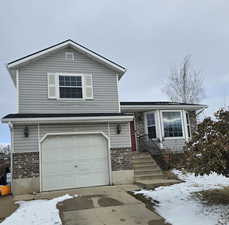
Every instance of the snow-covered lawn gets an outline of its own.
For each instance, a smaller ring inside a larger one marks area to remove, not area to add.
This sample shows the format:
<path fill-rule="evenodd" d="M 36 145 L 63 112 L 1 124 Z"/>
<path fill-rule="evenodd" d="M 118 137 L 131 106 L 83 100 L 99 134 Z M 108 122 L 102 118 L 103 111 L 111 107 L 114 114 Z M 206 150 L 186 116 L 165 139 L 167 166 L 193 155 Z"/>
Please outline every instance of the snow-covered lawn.
<path fill-rule="evenodd" d="M 181 179 L 186 182 L 169 186 L 156 188 L 155 190 L 141 190 L 134 193 L 142 194 L 147 197 L 157 201 L 160 203 L 156 206 L 156 211 L 163 217 L 165 218 L 167 222 L 173 225 L 229 225 L 229 206 L 221 205 L 211 205 L 211 206 L 204 204 L 198 199 L 193 197 L 192 193 L 212 189 L 220 189 L 226 186 L 229 186 L 229 178 L 215 174 L 212 174 L 208 176 L 200 176 L 196 177 L 192 174 L 183 174 L 179 171 L 175 170 L 173 172 Z"/>
<path fill-rule="evenodd" d="M 21 201 L 17 203 L 20 205 L 18 209 L 9 217 L 5 219 L 2 223 L 0 223 L 2 225 L 62 225 L 61 220 L 59 216 L 59 211 L 56 207 L 56 204 L 65 200 L 72 198 L 72 196 L 68 195 L 64 195 L 64 196 L 52 199 L 53 200 L 41 200 L 25 201 Z"/>

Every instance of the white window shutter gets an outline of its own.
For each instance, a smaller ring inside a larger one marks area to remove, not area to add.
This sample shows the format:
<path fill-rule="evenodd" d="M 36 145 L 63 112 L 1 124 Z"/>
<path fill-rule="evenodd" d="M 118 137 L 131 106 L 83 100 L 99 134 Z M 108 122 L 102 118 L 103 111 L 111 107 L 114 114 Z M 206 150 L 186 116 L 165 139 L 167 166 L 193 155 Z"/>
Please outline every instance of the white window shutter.
<path fill-rule="evenodd" d="M 93 86 L 92 75 L 90 74 L 86 74 L 88 75 L 84 75 L 84 95 L 85 99 L 93 99 Z"/>
<path fill-rule="evenodd" d="M 48 76 L 48 98 L 55 99 L 57 98 L 56 93 L 56 77 L 55 73 L 49 73 Z"/>

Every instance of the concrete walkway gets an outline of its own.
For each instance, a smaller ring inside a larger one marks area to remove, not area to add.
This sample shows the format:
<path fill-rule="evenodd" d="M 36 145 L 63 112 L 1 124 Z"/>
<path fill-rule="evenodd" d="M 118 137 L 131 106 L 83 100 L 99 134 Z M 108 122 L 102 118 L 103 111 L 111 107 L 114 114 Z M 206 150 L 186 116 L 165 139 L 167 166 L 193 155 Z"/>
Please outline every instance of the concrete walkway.
<path fill-rule="evenodd" d="M 49 192 L 45 192 L 37 194 L 32 196 L 28 195 L 26 200 L 33 199 L 51 199 L 55 197 L 61 196 L 67 193 L 73 196 L 77 194 L 79 196 L 76 198 L 67 200 L 57 205 L 60 210 L 60 215 L 64 225 L 165 225 L 163 218 L 151 211 L 146 208 L 143 202 L 139 201 L 126 192 L 129 191 L 138 190 L 140 187 L 133 185 L 120 185 L 118 186 L 106 186 L 89 188 L 85 188 L 62 191 Z M 16 200 L 20 200 L 20 196 L 18 196 Z M 23 196 L 24 201 L 27 196 Z"/>

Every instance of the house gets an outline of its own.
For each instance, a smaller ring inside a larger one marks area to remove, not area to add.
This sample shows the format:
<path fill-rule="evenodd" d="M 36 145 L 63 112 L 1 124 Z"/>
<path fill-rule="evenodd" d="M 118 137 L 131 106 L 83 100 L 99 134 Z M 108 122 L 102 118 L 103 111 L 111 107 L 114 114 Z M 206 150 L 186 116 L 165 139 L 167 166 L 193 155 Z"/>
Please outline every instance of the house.
<path fill-rule="evenodd" d="M 181 151 L 185 141 L 191 136 L 192 122 L 190 115 L 195 115 L 197 111 L 204 109 L 205 105 L 199 105 L 163 102 L 120 102 L 118 88 L 119 82 L 126 71 L 124 67 L 98 54 L 71 40 L 67 40 L 63 42 L 9 63 L 7 67 L 17 91 L 17 113 L 7 115 L 2 119 L 2 123 L 8 123 L 11 131 L 11 156 L 12 188 L 13 194 L 21 194 L 44 191 L 93 186 L 130 183 L 134 183 L 134 173 L 132 159 L 133 150 L 138 152 L 143 150 L 140 139 L 155 141 L 159 149 L 165 149 Z"/>

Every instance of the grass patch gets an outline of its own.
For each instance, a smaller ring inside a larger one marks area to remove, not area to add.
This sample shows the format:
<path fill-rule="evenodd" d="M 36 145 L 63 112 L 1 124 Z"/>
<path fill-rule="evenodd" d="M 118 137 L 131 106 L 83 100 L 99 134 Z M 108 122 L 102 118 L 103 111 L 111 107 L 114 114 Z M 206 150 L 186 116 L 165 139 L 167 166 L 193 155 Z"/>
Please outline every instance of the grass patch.
<path fill-rule="evenodd" d="M 203 202 L 209 205 L 229 205 L 229 187 L 225 187 L 222 189 L 216 189 L 204 191 L 199 192 L 195 193 L 194 192 L 194 196 L 201 200 Z"/>

